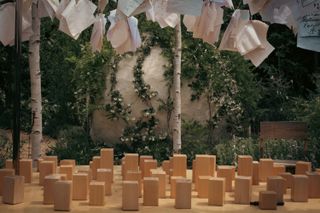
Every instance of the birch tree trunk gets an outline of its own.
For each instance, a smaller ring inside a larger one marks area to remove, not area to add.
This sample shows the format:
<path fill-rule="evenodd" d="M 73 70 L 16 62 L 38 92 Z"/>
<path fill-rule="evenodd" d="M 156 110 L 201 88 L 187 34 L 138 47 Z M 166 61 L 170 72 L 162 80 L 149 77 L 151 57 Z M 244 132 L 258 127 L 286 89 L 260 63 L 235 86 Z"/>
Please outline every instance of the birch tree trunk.
<path fill-rule="evenodd" d="M 175 30 L 176 47 L 175 48 L 174 69 L 174 89 L 175 93 L 174 98 L 174 110 L 173 129 L 173 149 L 174 153 L 180 153 L 181 151 L 181 59 L 182 51 L 181 30 L 181 22 L 179 17 L 179 22 L 176 27 Z"/>
<path fill-rule="evenodd" d="M 40 144 L 42 140 L 42 106 L 41 87 L 41 83 L 40 60 L 40 19 L 38 13 L 38 0 L 33 0 L 32 7 L 32 29 L 34 33 L 31 37 L 29 43 L 29 65 L 30 71 L 31 93 L 31 97 L 32 119 L 32 128 L 30 137 L 31 141 L 33 165 L 35 165 L 40 156 L 41 152 Z"/>

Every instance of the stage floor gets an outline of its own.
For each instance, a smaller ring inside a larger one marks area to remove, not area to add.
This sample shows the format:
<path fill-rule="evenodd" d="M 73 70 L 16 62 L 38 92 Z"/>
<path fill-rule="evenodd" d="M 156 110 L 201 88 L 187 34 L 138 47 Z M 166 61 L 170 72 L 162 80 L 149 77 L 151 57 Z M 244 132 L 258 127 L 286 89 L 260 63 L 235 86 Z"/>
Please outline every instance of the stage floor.
<path fill-rule="evenodd" d="M 201 199 L 196 197 L 196 193 L 193 191 L 192 205 L 192 209 L 188 210 L 176 210 L 174 207 L 174 199 L 168 198 L 159 200 L 159 207 L 147 207 L 142 205 L 142 198 L 140 198 L 140 212 L 150 213 L 181 212 L 202 212 L 206 213 L 217 212 L 238 212 L 240 211 L 244 213 L 257 212 L 264 211 L 255 206 L 233 204 L 233 193 L 226 193 L 226 202 L 223 207 L 207 206 L 207 199 Z M 25 185 L 24 203 L 16 205 L 10 205 L 2 204 L 2 197 L 0 197 L 0 213 L 43 213 L 54 212 L 53 205 L 42 205 L 42 196 L 43 192 L 42 187 L 38 185 L 38 173 L 34 173 L 33 183 Z M 113 195 L 106 197 L 106 204 L 102 207 L 97 207 L 89 206 L 88 201 L 72 201 L 72 208 L 71 212 L 83 213 L 84 212 L 96 213 L 115 212 L 121 212 L 122 192 L 121 187 L 122 189 L 121 183 L 122 179 L 120 174 L 121 170 L 120 166 L 115 166 L 114 174 Z M 290 202 L 290 190 L 287 190 L 287 194 L 285 196 L 285 206 L 280 206 L 276 212 L 313 213 L 320 213 L 320 199 L 311 199 L 306 203 Z M 265 190 L 265 184 L 262 183 L 260 186 L 253 186 L 253 192 L 252 201 L 257 201 L 259 191 Z M 170 195 L 169 186 L 167 188 L 167 197 Z M 191 171 L 188 171 L 188 177 L 191 178 Z M 80 166 L 84 169 L 89 167 L 84 166 Z M 266 211 L 269 212 L 274 212 L 276 211 Z"/>

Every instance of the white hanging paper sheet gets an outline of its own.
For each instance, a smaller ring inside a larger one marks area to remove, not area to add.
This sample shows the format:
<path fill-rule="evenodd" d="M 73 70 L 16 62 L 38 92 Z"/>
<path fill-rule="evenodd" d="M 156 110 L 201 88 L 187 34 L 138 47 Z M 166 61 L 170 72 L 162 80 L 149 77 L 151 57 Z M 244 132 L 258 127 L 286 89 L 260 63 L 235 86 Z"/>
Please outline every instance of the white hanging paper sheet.
<path fill-rule="evenodd" d="M 56 15 L 57 19 L 61 20 L 59 19 L 61 19 L 61 15 L 62 13 L 66 8 L 70 2 L 72 0 L 61 0 L 56 11 Z"/>
<path fill-rule="evenodd" d="M 109 0 L 99 0 L 98 3 L 98 11 L 102 13 L 103 13 L 105 9 L 107 4 L 108 4 Z"/>
<path fill-rule="evenodd" d="M 118 0 L 118 4 L 117 9 L 119 10 L 127 16 L 131 16 L 134 11 L 142 4 L 144 0 Z"/>
<path fill-rule="evenodd" d="M 151 0 L 150 3 L 151 3 L 151 7 L 146 11 L 146 15 L 148 20 L 151 20 L 159 23 L 160 27 L 163 28 L 169 26 L 173 28 L 176 26 L 179 20 L 179 16 L 175 13 L 168 13 L 167 10 L 167 4 L 168 0 Z"/>
<path fill-rule="evenodd" d="M 217 6 L 224 7 L 222 6 L 232 9 L 234 9 L 234 6 L 232 0 L 214 0 L 214 2 Z"/>
<path fill-rule="evenodd" d="M 203 4 L 203 0 L 168 0 L 167 7 L 167 12 L 172 13 L 182 14 L 186 15 L 199 16 L 201 15 L 202 6 Z"/>
<path fill-rule="evenodd" d="M 49 16 L 52 20 L 55 16 L 55 14 L 58 8 L 59 4 L 59 0 L 39 0 L 38 2 L 38 6 L 39 16 L 40 18 L 44 17 L 48 17 Z"/>
<path fill-rule="evenodd" d="M 96 20 L 95 20 L 91 35 L 90 42 L 92 48 L 92 52 L 100 52 L 103 46 L 103 40 L 105 32 L 105 26 L 107 22 L 106 17 L 105 19 L 104 14 L 100 14 L 96 16 Z"/>
<path fill-rule="evenodd" d="M 263 9 L 268 3 L 269 0 L 243 0 L 244 5 L 245 4 L 248 4 L 249 6 L 250 11 L 252 15 L 256 14 L 257 13 Z M 281 0 L 277 0 L 279 1 Z"/>
<path fill-rule="evenodd" d="M 15 34 L 15 5 L 12 3 L 7 3 L 0 6 L 0 40 L 3 45 L 6 46 L 11 43 L 12 40 L 14 40 Z"/>

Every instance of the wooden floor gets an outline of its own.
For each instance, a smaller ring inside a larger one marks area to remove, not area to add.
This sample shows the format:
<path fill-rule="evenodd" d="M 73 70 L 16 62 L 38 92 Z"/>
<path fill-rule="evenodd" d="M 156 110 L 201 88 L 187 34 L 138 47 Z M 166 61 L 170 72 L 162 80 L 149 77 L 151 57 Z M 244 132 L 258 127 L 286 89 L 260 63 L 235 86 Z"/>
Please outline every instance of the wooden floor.
<path fill-rule="evenodd" d="M 152 213 L 187 212 L 202 212 L 206 213 L 217 212 L 236 212 L 240 213 L 263 212 L 263 211 L 254 206 L 234 204 L 233 201 L 233 193 L 227 193 L 226 198 L 226 204 L 222 207 L 207 206 L 207 199 L 200 199 L 196 197 L 196 193 L 193 191 L 192 210 L 178 210 L 174 209 L 174 200 L 169 198 L 163 199 L 160 199 L 158 207 L 146 207 L 142 205 L 142 199 L 140 199 L 140 212 Z M 25 189 L 25 198 L 23 204 L 15 205 L 14 206 L 10 205 L 2 204 L 2 199 L 0 196 L 0 213 L 43 213 L 54 212 L 52 205 L 42 205 L 42 195 L 43 191 L 41 186 L 38 185 L 38 174 L 34 172 L 33 184 L 26 184 Z M 115 175 L 113 189 L 113 195 L 106 198 L 106 205 L 103 207 L 95 207 L 89 206 L 88 201 L 73 201 L 72 206 L 72 212 L 83 213 L 83 212 L 98 213 L 121 212 L 121 203 L 122 199 L 121 194 L 122 194 L 121 185 L 120 167 L 115 165 Z M 296 203 L 290 201 L 290 189 L 285 196 L 285 206 L 278 207 L 277 212 L 311 213 L 320 213 L 320 199 L 309 199 L 309 203 Z M 254 186 L 253 191 L 252 201 L 258 200 L 258 191 L 265 190 L 265 184 L 261 184 L 260 186 Z M 191 171 L 188 171 L 188 177 L 191 177 Z M 167 196 L 169 197 L 169 185 L 167 191 Z M 266 211 L 269 212 L 276 212 L 274 211 Z"/>

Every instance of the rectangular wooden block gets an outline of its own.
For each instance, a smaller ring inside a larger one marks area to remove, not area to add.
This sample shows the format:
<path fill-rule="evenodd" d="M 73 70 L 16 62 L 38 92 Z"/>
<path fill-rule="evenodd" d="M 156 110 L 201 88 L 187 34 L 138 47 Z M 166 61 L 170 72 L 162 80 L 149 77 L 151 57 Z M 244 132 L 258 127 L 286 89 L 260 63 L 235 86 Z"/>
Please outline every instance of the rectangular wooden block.
<path fill-rule="evenodd" d="M 14 169 L 0 169 L 0 195 L 1 197 L 3 193 L 4 181 L 4 177 L 9 176 L 14 176 L 15 172 Z"/>
<path fill-rule="evenodd" d="M 159 182 L 159 198 L 165 198 L 166 196 L 166 181 L 167 183 L 166 175 L 165 171 L 161 170 L 154 170 L 150 171 L 152 172 L 152 177 L 154 177 L 158 178 Z"/>
<path fill-rule="evenodd" d="M 139 155 L 135 153 L 126 153 L 125 156 L 125 163 L 126 167 L 125 165 L 126 170 L 138 171 L 139 169 Z"/>
<path fill-rule="evenodd" d="M 201 198 L 208 198 L 209 181 L 209 179 L 213 176 L 199 176 L 198 179 L 198 186 L 197 190 L 198 192 L 198 197 Z"/>
<path fill-rule="evenodd" d="M 276 192 L 272 191 L 261 191 L 259 194 L 259 208 L 263 210 L 276 210 L 277 208 L 277 196 Z"/>
<path fill-rule="evenodd" d="M 76 161 L 73 159 L 64 159 L 60 161 L 60 166 L 69 165 L 71 165 L 73 168 L 73 172 L 75 172 L 76 165 Z"/>
<path fill-rule="evenodd" d="M 162 169 L 167 173 L 165 174 L 169 175 L 170 167 L 170 161 L 168 160 L 166 160 L 162 162 Z"/>
<path fill-rule="evenodd" d="M 246 155 L 238 155 L 238 167 L 237 174 L 240 176 L 248 176 L 252 177 L 253 173 L 253 161 L 252 156 Z"/>
<path fill-rule="evenodd" d="M 142 155 L 140 156 L 139 157 L 139 167 L 141 171 L 142 175 L 142 177 L 145 177 L 144 170 L 144 164 L 145 160 L 153 160 L 153 156 L 147 155 Z"/>
<path fill-rule="evenodd" d="M 32 181 L 32 159 L 22 159 L 20 160 L 19 161 L 19 175 L 24 176 L 25 178 L 25 183 L 31 183 Z"/>
<path fill-rule="evenodd" d="M 97 172 L 97 181 L 104 182 L 105 184 L 105 195 L 112 195 L 112 170 L 110 169 L 98 169 Z"/>
<path fill-rule="evenodd" d="M 198 181 L 199 176 L 214 176 L 215 174 L 216 160 L 216 156 L 212 155 L 196 155 L 195 164 L 195 189 L 197 190 L 198 185 L 197 181 Z"/>
<path fill-rule="evenodd" d="M 71 210 L 72 198 L 72 181 L 64 181 L 60 180 L 60 181 L 55 182 L 54 187 L 54 210 L 57 211 L 69 211 Z"/>
<path fill-rule="evenodd" d="M 104 206 L 105 204 L 105 183 L 103 182 L 98 182 L 94 181 L 89 184 L 89 205 L 96 206 Z"/>
<path fill-rule="evenodd" d="M 88 194 L 88 174 L 84 173 L 75 173 L 77 174 L 73 174 L 73 192 L 72 199 L 75 200 L 87 200 Z"/>
<path fill-rule="evenodd" d="M 235 203 L 238 204 L 250 204 L 251 200 L 252 190 L 252 177 L 250 176 L 237 176 L 235 179 Z"/>
<path fill-rule="evenodd" d="M 49 175 L 54 174 L 56 173 L 55 162 L 56 161 L 41 161 L 39 165 L 39 184 L 43 186 L 44 178 Z"/>
<path fill-rule="evenodd" d="M 176 181 L 176 189 L 175 204 L 175 208 L 178 209 L 191 209 L 191 204 L 192 186 L 192 181 L 190 180 L 185 179 L 181 179 Z"/>
<path fill-rule="evenodd" d="M 184 180 L 185 178 L 181 176 L 171 176 L 170 179 L 171 179 L 170 182 L 170 196 L 171 198 L 175 198 L 176 194 L 176 181 L 178 180 L 182 180 L 180 179 Z"/>
<path fill-rule="evenodd" d="M 260 159 L 259 166 L 259 181 L 264 182 L 266 182 L 268 176 L 272 176 L 273 174 L 273 167 L 274 161 L 271 159 Z"/>
<path fill-rule="evenodd" d="M 192 162 L 192 182 L 195 183 L 195 182 L 196 174 L 195 176 L 196 170 L 196 161 L 195 158 Z"/>
<path fill-rule="evenodd" d="M 138 183 L 138 194 L 140 198 L 142 195 L 142 175 L 141 171 L 134 171 L 128 170 L 130 171 L 127 171 L 126 179 L 124 180 L 129 181 L 137 181 Z"/>
<path fill-rule="evenodd" d="M 217 175 L 217 177 L 221 177 L 225 178 L 226 189 L 225 187 L 226 192 L 232 192 L 233 188 L 232 187 L 232 182 L 235 176 L 235 167 L 233 166 L 218 166 Z"/>
<path fill-rule="evenodd" d="M 101 158 L 100 163 L 100 168 L 105 169 L 111 169 L 112 175 L 112 181 L 113 183 L 114 169 L 113 167 L 114 163 L 114 149 L 112 148 L 104 148 L 100 150 L 100 154 Z"/>
<path fill-rule="evenodd" d="M 222 206 L 224 205 L 225 195 L 225 178 L 211 178 L 209 179 L 208 194 L 208 205 L 218 206 Z"/>
<path fill-rule="evenodd" d="M 123 181 L 122 194 L 122 210 L 127 211 L 138 211 L 139 209 L 139 189 L 138 182 L 136 181 Z"/>
<path fill-rule="evenodd" d="M 13 160 L 11 159 L 7 159 L 5 162 L 5 168 L 8 169 L 13 169 L 14 168 L 13 165 Z"/>
<path fill-rule="evenodd" d="M 308 190 L 309 198 L 320 198 L 320 174 L 315 172 L 307 172 L 308 180 L 309 189 Z"/>
<path fill-rule="evenodd" d="M 291 197 L 292 201 L 297 202 L 307 202 L 309 193 L 308 190 L 309 186 L 308 185 L 308 176 L 304 175 L 293 175 L 293 187 L 291 191 Z"/>
<path fill-rule="evenodd" d="M 144 160 L 144 177 L 151 177 L 151 175 L 152 177 L 151 170 L 156 169 L 157 169 L 157 160 Z"/>
<path fill-rule="evenodd" d="M 44 178 L 43 191 L 43 204 L 53 204 L 54 202 L 54 190 L 55 182 L 61 180 L 61 176 L 58 174 L 51 174 L 53 175 L 49 175 Z"/>
<path fill-rule="evenodd" d="M 291 173 L 287 172 L 279 174 L 280 176 L 286 180 L 285 183 L 285 185 L 286 189 L 291 188 L 292 188 L 293 182 L 293 177 Z"/>
<path fill-rule="evenodd" d="M 58 157 L 56 156 L 44 156 L 42 160 L 45 161 L 50 161 L 54 162 L 54 172 L 52 173 L 56 173 L 56 172 L 58 165 Z"/>
<path fill-rule="evenodd" d="M 295 174 L 300 175 L 305 175 L 307 171 L 308 172 L 311 172 L 312 167 L 311 166 L 311 162 L 299 161 L 297 162 L 296 163 L 296 167 Z"/>
<path fill-rule="evenodd" d="M 179 176 L 186 177 L 187 165 L 187 156 L 183 154 L 174 154 L 173 157 L 172 164 L 173 174 L 171 175 L 175 176 Z"/>
<path fill-rule="evenodd" d="M 320 168 L 317 168 L 315 171 L 315 172 L 320 173 Z"/>
<path fill-rule="evenodd" d="M 156 177 L 145 177 L 143 180 L 143 205 L 146 206 L 158 206 L 159 204 L 159 179 Z"/>
<path fill-rule="evenodd" d="M 61 174 L 65 174 L 67 179 L 68 180 L 72 180 L 73 176 L 73 165 L 61 165 L 59 168 L 59 173 Z"/>
<path fill-rule="evenodd" d="M 259 162 L 257 161 L 253 161 L 253 169 L 252 184 L 255 185 L 259 185 Z"/>
<path fill-rule="evenodd" d="M 97 169 L 101 168 L 100 167 L 100 165 L 101 157 L 99 156 L 94 156 L 92 162 L 91 171 L 92 169 L 92 179 L 95 180 L 97 179 Z"/>
<path fill-rule="evenodd" d="M 285 173 L 286 171 L 285 165 L 281 164 L 278 164 L 274 163 L 273 172 L 273 176 L 278 176 L 282 173 Z"/>
<path fill-rule="evenodd" d="M 3 196 L 2 199 L 3 203 L 14 205 L 16 204 L 23 203 L 24 199 L 24 180 L 25 180 L 24 176 L 6 176 L 5 175 L 4 180 Z"/>
<path fill-rule="evenodd" d="M 286 179 L 285 179 L 280 176 L 271 176 L 267 178 L 267 188 L 266 186 L 267 191 L 273 191 L 277 193 L 277 202 L 283 202 L 283 197 L 286 192 Z"/>

